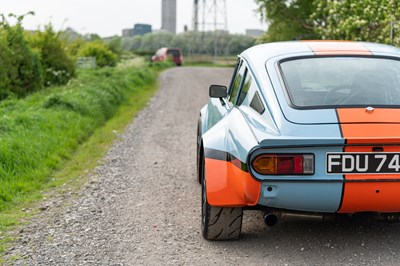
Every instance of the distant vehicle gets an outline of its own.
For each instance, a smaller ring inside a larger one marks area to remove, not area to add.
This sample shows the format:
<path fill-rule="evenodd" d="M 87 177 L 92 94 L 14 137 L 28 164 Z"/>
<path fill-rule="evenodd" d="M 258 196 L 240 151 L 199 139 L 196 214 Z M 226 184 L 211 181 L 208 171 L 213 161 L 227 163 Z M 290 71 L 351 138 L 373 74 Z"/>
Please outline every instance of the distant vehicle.
<path fill-rule="evenodd" d="M 400 222 L 400 48 L 372 43 L 328 41 L 303 41 L 262 44 L 248 49 L 240 55 L 229 88 L 221 85 L 210 85 L 209 102 L 201 110 L 198 126 L 197 151 L 198 179 L 202 186 L 202 233 L 207 240 L 226 240 L 240 238 L 243 209 L 263 210 L 266 225 L 271 226 L 284 219 L 335 220 L 339 215 L 347 217 L 357 213 L 368 214 L 371 218 L 383 221 Z"/>
<path fill-rule="evenodd" d="M 182 53 L 180 48 L 168 48 L 164 47 L 157 50 L 156 54 L 152 56 L 152 61 L 154 62 L 158 62 L 168 60 L 166 59 L 171 58 L 174 63 L 179 66 L 182 65 L 183 61 L 183 58 Z"/>

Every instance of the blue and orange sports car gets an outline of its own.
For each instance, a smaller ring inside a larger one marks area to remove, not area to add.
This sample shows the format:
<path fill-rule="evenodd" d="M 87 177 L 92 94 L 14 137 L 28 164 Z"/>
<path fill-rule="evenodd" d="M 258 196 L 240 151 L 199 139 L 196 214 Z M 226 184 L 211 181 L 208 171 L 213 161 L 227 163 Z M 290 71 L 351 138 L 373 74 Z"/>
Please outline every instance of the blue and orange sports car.
<path fill-rule="evenodd" d="M 283 217 L 299 217 L 323 220 L 358 213 L 365 213 L 384 221 L 398 221 L 400 216 L 400 49 L 390 46 L 372 43 L 332 41 L 296 41 L 258 45 L 243 52 L 239 57 L 229 86 L 211 85 L 209 91 L 210 100 L 201 110 L 198 126 L 197 151 L 198 179 L 202 186 L 202 233 L 205 238 L 211 240 L 238 239 L 241 233 L 243 209 L 253 209 L 265 211 L 264 220 L 269 225 L 273 225 Z"/>

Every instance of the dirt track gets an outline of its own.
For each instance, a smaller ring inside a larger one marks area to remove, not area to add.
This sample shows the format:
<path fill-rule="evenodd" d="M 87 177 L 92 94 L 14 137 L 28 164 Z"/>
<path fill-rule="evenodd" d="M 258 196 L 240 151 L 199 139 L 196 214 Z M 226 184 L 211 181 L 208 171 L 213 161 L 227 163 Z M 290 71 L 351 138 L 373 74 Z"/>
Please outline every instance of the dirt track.
<path fill-rule="evenodd" d="M 200 202 L 201 188 L 195 179 L 195 158 L 197 118 L 200 107 L 207 102 L 208 87 L 211 83 L 228 84 L 232 69 L 200 68 L 181 67 L 168 70 L 160 76 L 161 89 L 145 110 L 139 115 L 109 152 L 103 165 L 97 169 L 92 181 L 78 196 L 70 198 L 66 196 L 55 200 L 21 233 L 19 242 L 10 250 L 9 255 L 20 257 L 13 264 L 22 265 L 209 265 L 400 265 L 400 225 L 371 222 L 360 219 L 345 222 L 329 223 L 284 222 L 271 229 L 267 229 L 258 213 L 244 211 L 243 236 L 241 240 L 232 242 L 207 242 L 200 235 Z"/>

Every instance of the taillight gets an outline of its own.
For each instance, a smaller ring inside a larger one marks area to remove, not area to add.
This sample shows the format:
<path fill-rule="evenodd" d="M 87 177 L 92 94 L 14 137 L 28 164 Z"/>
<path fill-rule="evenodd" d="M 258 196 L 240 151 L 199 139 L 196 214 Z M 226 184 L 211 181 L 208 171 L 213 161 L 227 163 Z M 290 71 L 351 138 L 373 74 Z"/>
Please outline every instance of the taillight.
<path fill-rule="evenodd" d="M 252 168 L 258 173 L 264 175 L 306 175 L 314 173 L 314 156 L 311 154 L 261 154 L 257 156 L 251 163 Z"/>

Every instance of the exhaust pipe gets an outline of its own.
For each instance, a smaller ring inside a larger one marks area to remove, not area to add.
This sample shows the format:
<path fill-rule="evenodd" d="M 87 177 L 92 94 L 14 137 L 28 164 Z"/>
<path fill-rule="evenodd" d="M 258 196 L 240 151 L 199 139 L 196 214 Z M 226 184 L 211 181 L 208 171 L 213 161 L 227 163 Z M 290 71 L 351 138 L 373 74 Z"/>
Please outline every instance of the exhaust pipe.
<path fill-rule="evenodd" d="M 268 227 L 272 227 L 281 221 L 292 220 L 303 221 L 326 222 L 331 222 L 335 221 L 340 217 L 346 216 L 345 214 L 327 213 L 308 213 L 304 212 L 282 211 L 266 211 L 263 218 L 265 223 Z M 364 213 L 364 215 L 372 220 L 380 222 L 400 223 L 400 213 Z M 351 217 L 352 215 L 347 216 Z"/>
<path fill-rule="evenodd" d="M 400 221 L 400 213 L 375 213 L 370 216 L 372 220 L 380 222 L 397 223 L 399 223 Z"/>
<path fill-rule="evenodd" d="M 275 225 L 279 222 L 283 220 L 290 220 L 307 221 L 305 220 L 319 222 L 335 221 L 337 217 L 337 214 L 332 213 L 326 213 L 322 214 L 314 213 L 293 212 L 283 211 L 273 211 L 271 212 L 266 212 L 264 215 L 264 221 L 267 226 L 271 227 Z"/>
<path fill-rule="evenodd" d="M 278 216 L 274 213 L 266 213 L 264 216 L 264 220 L 265 224 L 269 227 L 271 227 L 277 224 L 279 220 Z"/>

